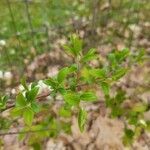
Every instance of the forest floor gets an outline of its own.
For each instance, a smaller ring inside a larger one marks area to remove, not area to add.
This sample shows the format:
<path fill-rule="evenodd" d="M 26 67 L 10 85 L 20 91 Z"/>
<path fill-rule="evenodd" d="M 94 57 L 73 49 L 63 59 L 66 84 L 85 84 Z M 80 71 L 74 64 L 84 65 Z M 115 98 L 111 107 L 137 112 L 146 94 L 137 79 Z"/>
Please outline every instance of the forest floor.
<path fill-rule="evenodd" d="M 124 126 L 122 119 L 111 119 L 108 115 L 110 110 L 106 109 L 106 108 L 103 102 L 104 98 L 103 94 L 99 91 L 100 102 L 95 103 L 86 105 L 86 109 L 89 113 L 88 114 L 88 123 L 86 129 L 83 133 L 80 132 L 78 127 L 77 118 L 74 116 L 72 116 L 72 124 L 71 129 L 72 133 L 71 135 L 61 134 L 55 139 L 48 139 L 44 144 L 44 150 L 63 150 L 67 149 L 84 150 L 124 150 L 128 149 L 137 150 L 150 150 L 150 134 L 144 135 L 140 138 L 135 140 L 131 148 L 127 148 L 123 146 L 122 141 L 123 128 Z M 141 99 L 146 102 L 150 102 L 150 95 L 149 90 L 144 90 L 150 88 L 150 77 L 149 79 L 150 71 L 150 62 L 149 60 L 138 66 L 133 66 L 130 72 L 122 79 L 115 86 L 120 88 L 126 91 L 128 95 L 132 96 L 133 101 L 137 99 Z M 54 51 L 36 57 L 26 68 L 26 76 L 30 78 L 31 81 L 44 79 L 44 78 L 55 74 L 59 71 L 57 70 L 63 66 L 62 61 L 64 61 L 66 56 L 62 57 L 63 54 L 60 46 L 63 42 L 63 39 L 56 41 L 59 45 L 55 44 Z M 19 149 L 23 150 L 30 149 L 26 144 L 18 141 L 17 135 L 6 135 L 3 137 L 4 141 L 4 150 L 15 150 Z M 108 52 L 111 51 L 111 45 L 104 45 L 106 44 L 96 47 L 101 56 L 105 57 Z M 135 39 L 135 43 L 142 44 L 147 48 L 146 50 L 149 56 L 150 52 L 148 39 L 141 39 L 139 34 Z M 12 79 L 16 78 L 17 81 L 18 76 L 13 76 L 8 80 L 6 82 L 7 87 L 9 87 L 6 91 L 14 92 L 11 88 L 10 84 Z M 145 113 L 145 119 L 150 120 L 150 112 Z M 118 43 L 117 47 L 122 48 L 124 47 L 123 43 Z M 58 104 L 60 103 L 56 101 L 53 109 L 56 110 Z M 8 115 L 6 111 L 4 115 Z M 137 35 L 137 32 L 133 33 Z"/>

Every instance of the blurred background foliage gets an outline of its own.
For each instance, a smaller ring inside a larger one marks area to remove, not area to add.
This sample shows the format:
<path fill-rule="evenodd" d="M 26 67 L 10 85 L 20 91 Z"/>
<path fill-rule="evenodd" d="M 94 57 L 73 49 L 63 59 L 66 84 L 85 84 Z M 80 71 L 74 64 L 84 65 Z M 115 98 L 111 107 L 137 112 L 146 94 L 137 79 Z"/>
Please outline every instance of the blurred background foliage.
<path fill-rule="evenodd" d="M 53 51 L 57 40 L 60 39 L 62 40 L 67 38 L 71 34 L 76 32 L 86 41 L 84 46 L 87 48 L 92 46 L 103 50 L 106 48 L 102 45 L 107 45 L 113 49 L 119 48 L 126 47 L 133 49 L 148 48 L 147 44 L 150 37 L 149 32 L 149 23 L 150 14 L 148 10 L 150 10 L 150 5 L 149 0 L 80 0 L 14 0 L 0 0 L 0 11 L 1 9 L 0 18 L 0 71 L 10 71 L 15 70 L 19 76 L 20 75 L 24 74 L 24 68 L 32 61 L 35 56 L 42 54 L 46 52 Z M 142 42 L 138 42 L 138 40 L 143 38 L 148 40 Z"/>
<path fill-rule="evenodd" d="M 84 40 L 84 50 L 89 50 L 89 48 L 96 48 L 98 52 L 101 56 L 101 60 L 105 59 L 107 53 L 113 50 L 127 48 L 134 52 L 144 49 L 148 57 L 150 54 L 150 31 L 149 33 L 150 25 L 150 0 L 0 0 L 0 11 L 1 9 L 0 18 L 0 95 L 6 93 L 13 99 L 15 94 L 17 93 L 17 86 L 19 85 L 20 79 L 23 75 L 27 76 L 27 81 L 31 81 L 40 80 L 50 76 L 50 73 L 55 71 L 66 61 L 61 54 L 64 54 L 62 46 L 68 39 L 72 33 L 77 33 Z M 148 72 L 148 63 L 141 70 L 137 70 L 131 80 L 127 80 L 127 90 L 133 87 L 136 91 L 132 98 L 136 100 L 136 96 L 144 91 L 149 90 L 149 86 L 150 80 Z M 51 122 L 53 129 L 61 122 L 56 122 L 53 117 L 48 115 L 50 117 L 44 120 L 40 126 L 33 126 L 33 129 L 41 129 Z M 7 128 L 11 125 L 11 121 L 9 119 L 5 120 L 1 116 L 0 119 L 1 124 L 0 129 Z M 51 131 L 48 136 L 46 132 L 39 133 L 42 137 L 51 136 L 55 137 L 58 132 Z M 40 136 L 35 137 L 34 133 L 30 140 L 32 144 L 37 142 Z M 143 82 L 138 85 L 135 81 L 137 80 L 139 74 L 145 79 L 138 82 Z M 62 128 L 64 128 L 66 132 L 70 132 L 68 125 L 62 124 Z M 45 114 L 52 114 L 44 108 Z M 57 57 L 50 57 L 50 53 Z M 46 104 L 43 108 L 47 106 L 49 111 L 49 105 Z M 56 67 L 59 62 L 59 67 Z M 53 102 L 51 107 L 54 107 Z M 122 86 L 124 86 L 122 82 Z"/>

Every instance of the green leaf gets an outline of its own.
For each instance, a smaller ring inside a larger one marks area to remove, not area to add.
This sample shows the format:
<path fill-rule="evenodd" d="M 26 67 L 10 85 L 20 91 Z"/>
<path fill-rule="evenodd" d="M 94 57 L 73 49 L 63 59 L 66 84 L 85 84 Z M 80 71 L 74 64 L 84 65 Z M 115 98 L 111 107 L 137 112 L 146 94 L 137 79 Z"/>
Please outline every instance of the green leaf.
<path fill-rule="evenodd" d="M 25 90 L 26 88 L 27 92 L 29 90 L 26 82 L 26 78 L 24 76 L 21 80 L 21 83 Z"/>
<path fill-rule="evenodd" d="M 84 101 L 96 101 L 97 99 L 97 97 L 94 92 L 88 91 L 86 92 L 82 92 L 81 96 L 80 94 L 80 99 Z"/>
<path fill-rule="evenodd" d="M 132 139 L 134 135 L 134 132 L 130 129 L 125 129 L 125 134 L 128 138 Z"/>
<path fill-rule="evenodd" d="M 33 149 L 34 150 L 41 150 L 42 148 L 41 144 L 37 142 L 35 142 L 31 145 Z"/>
<path fill-rule="evenodd" d="M 7 99 L 8 101 L 8 96 L 3 96 L 1 97 L 0 98 L 0 108 L 2 108 L 2 109 L 6 107 Z"/>
<path fill-rule="evenodd" d="M 59 110 L 59 112 L 60 116 L 65 117 L 71 117 L 71 110 L 67 109 L 63 107 Z"/>
<path fill-rule="evenodd" d="M 148 120 L 147 122 L 146 120 L 146 125 L 147 125 L 146 129 L 149 133 L 150 131 L 150 120 Z"/>
<path fill-rule="evenodd" d="M 96 50 L 94 49 L 90 49 L 83 57 L 81 60 L 83 62 L 87 62 L 97 58 L 98 56 L 96 54 Z"/>
<path fill-rule="evenodd" d="M 72 35 L 70 39 L 71 41 L 72 50 L 75 55 L 75 56 L 79 55 L 82 49 L 82 39 L 81 41 L 77 35 Z"/>
<path fill-rule="evenodd" d="M 108 61 L 109 59 L 110 65 L 113 67 L 111 68 L 115 68 L 117 65 L 117 63 L 116 58 L 114 53 L 110 53 L 108 56 Z"/>
<path fill-rule="evenodd" d="M 115 95 L 115 100 L 116 100 L 118 104 L 120 104 L 126 99 L 125 94 L 126 94 L 125 91 L 119 90 L 118 89 L 116 96 Z"/>
<path fill-rule="evenodd" d="M 71 92 L 67 91 L 69 92 L 67 92 L 63 95 L 65 102 L 72 106 L 77 106 L 78 105 L 80 101 L 80 97 L 77 93 Z"/>
<path fill-rule="evenodd" d="M 72 64 L 69 68 L 68 66 L 69 70 L 69 73 L 72 73 L 78 70 L 78 68 L 77 64 Z"/>
<path fill-rule="evenodd" d="M 31 107 L 34 112 L 37 113 L 40 111 L 40 108 L 38 104 L 33 102 L 32 104 L 31 102 Z"/>
<path fill-rule="evenodd" d="M 119 63 L 126 59 L 129 54 L 130 50 L 129 52 L 129 49 L 123 49 L 122 51 L 118 51 L 115 53 L 117 62 Z"/>
<path fill-rule="evenodd" d="M 91 81 L 91 76 L 90 69 L 85 67 L 83 69 L 82 67 L 81 74 L 81 78 L 87 82 L 90 83 Z"/>
<path fill-rule="evenodd" d="M 143 49 L 142 48 L 136 57 L 135 60 L 138 62 L 140 62 L 144 60 L 144 58 L 146 51 Z"/>
<path fill-rule="evenodd" d="M 39 87 L 35 87 L 33 88 L 29 91 L 27 93 L 27 98 L 28 102 L 32 102 L 35 101 L 37 95 L 39 90 Z"/>
<path fill-rule="evenodd" d="M 31 89 L 32 89 L 38 85 L 38 83 L 37 82 L 33 82 L 32 84 L 31 82 Z"/>
<path fill-rule="evenodd" d="M 132 125 L 136 125 L 138 122 L 138 117 L 136 116 L 129 116 L 128 123 Z"/>
<path fill-rule="evenodd" d="M 6 103 L 9 97 L 6 95 L 2 97 L 3 104 L 4 103 Z"/>
<path fill-rule="evenodd" d="M 112 77 L 113 80 L 117 80 L 124 76 L 128 70 L 129 69 L 123 68 L 116 70 Z"/>
<path fill-rule="evenodd" d="M 28 125 L 31 126 L 33 121 L 34 116 L 34 112 L 30 109 L 32 108 L 30 108 L 29 107 L 25 109 L 23 113 L 24 122 Z"/>
<path fill-rule="evenodd" d="M 132 109 L 133 112 L 137 112 L 142 113 L 146 111 L 147 109 L 147 105 L 142 103 L 137 103 L 137 105 L 136 103 Z"/>
<path fill-rule="evenodd" d="M 55 79 L 51 78 L 49 78 L 45 80 L 44 79 L 43 83 L 53 88 L 53 89 L 57 89 L 58 85 L 58 83 Z"/>
<path fill-rule="evenodd" d="M 16 107 L 11 110 L 11 115 L 14 117 L 21 116 L 24 111 L 25 107 Z"/>
<path fill-rule="evenodd" d="M 111 109 L 112 109 L 111 112 L 111 116 L 114 117 L 118 117 L 122 116 L 122 115 L 124 111 L 124 109 L 118 106 L 112 106 Z"/>
<path fill-rule="evenodd" d="M 109 84 L 105 82 L 101 82 L 100 84 L 103 92 L 104 92 L 105 95 L 109 95 L 109 92 L 110 88 Z"/>
<path fill-rule="evenodd" d="M 59 83 L 62 83 L 70 72 L 70 71 L 68 67 L 64 67 L 66 68 L 61 69 L 58 74 L 57 77 L 57 79 Z"/>
<path fill-rule="evenodd" d="M 68 52 L 69 56 L 70 54 L 73 55 L 72 49 L 67 45 L 64 45 L 63 47 L 67 54 Z"/>
<path fill-rule="evenodd" d="M 90 70 L 89 71 L 91 76 L 92 76 L 96 78 L 105 78 L 106 76 L 106 70 L 104 69 L 92 69 Z"/>
<path fill-rule="evenodd" d="M 1 100 L 0 102 L 0 108 L 3 108 L 5 106 L 3 102 Z"/>
<path fill-rule="evenodd" d="M 111 107 L 112 109 L 113 103 L 113 99 L 109 96 L 111 95 L 105 95 L 105 102 L 107 107 Z"/>
<path fill-rule="evenodd" d="M 26 106 L 27 102 L 25 97 L 24 97 L 22 93 L 19 93 L 16 98 L 16 105 L 19 106 L 23 107 Z"/>
<path fill-rule="evenodd" d="M 108 59 L 111 67 L 114 69 L 119 65 L 120 65 L 120 62 L 121 64 L 123 60 L 124 61 L 127 57 L 128 56 L 130 51 L 127 49 L 123 49 L 122 51 L 118 51 L 116 50 L 108 55 Z"/>
<path fill-rule="evenodd" d="M 78 123 L 80 131 L 83 132 L 84 130 L 85 125 L 87 117 L 87 113 L 84 109 L 80 109 L 78 116 Z"/>
<path fill-rule="evenodd" d="M 131 145 L 133 141 L 134 136 L 134 132 L 130 129 L 125 128 L 124 133 L 123 141 L 124 145 Z"/>
<path fill-rule="evenodd" d="M 71 54 L 73 56 L 78 56 L 80 53 L 82 49 L 82 40 L 80 40 L 78 36 L 74 35 L 72 35 L 70 39 L 70 43 L 69 44 L 64 46 L 65 51 L 69 54 Z"/>
<path fill-rule="evenodd" d="M 63 95 L 64 94 L 66 93 L 66 89 L 62 87 L 61 87 L 57 89 L 58 92 Z"/>

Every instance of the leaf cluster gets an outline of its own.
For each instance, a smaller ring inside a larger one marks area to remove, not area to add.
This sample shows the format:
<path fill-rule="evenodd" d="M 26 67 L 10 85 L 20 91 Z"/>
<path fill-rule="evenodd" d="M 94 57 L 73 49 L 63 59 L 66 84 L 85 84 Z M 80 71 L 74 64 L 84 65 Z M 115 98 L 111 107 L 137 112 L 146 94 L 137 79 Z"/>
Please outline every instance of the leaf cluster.
<path fill-rule="evenodd" d="M 136 56 L 131 53 L 129 49 L 117 50 L 113 51 L 107 55 L 107 60 L 105 63 L 98 66 L 91 65 L 92 60 L 98 62 L 100 58 L 98 53 L 95 49 L 91 49 L 86 52 L 83 51 L 83 42 L 76 34 L 70 37 L 70 42 L 64 46 L 65 52 L 73 58 L 74 62 L 67 66 L 59 70 L 58 74 L 54 77 L 49 77 L 48 79 L 44 79 L 43 83 L 52 89 L 50 95 L 55 100 L 57 95 L 61 95 L 63 99 L 63 104 L 59 110 L 57 115 L 52 116 L 51 114 L 47 116 L 44 120 L 39 121 L 39 123 L 34 123 L 34 117 L 37 113 L 41 113 L 50 112 L 49 105 L 40 106 L 36 99 L 39 92 L 39 86 L 34 83 L 28 86 L 24 77 L 21 81 L 24 90 L 20 91 L 16 97 L 15 108 L 13 108 L 12 113 L 13 117 L 22 117 L 27 127 L 24 128 L 25 132 L 29 127 L 34 130 L 37 129 L 49 128 L 53 130 L 48 134 L 47 132 L 43 132 L 43 136 L 51 136 L 55 137 L 62 128 L 65 132 L 70 132 L 70 123 L 58 122 L 55 116 L 59 115 L 63 118 L 70 118 L 73 114 L 77 114 L 78 120 L 78 125 L 81 132 L 83 132 L 86 125 L 87 120 L 88 112 L 85 107 L 83 107 L 82 103 L 88 103 L 97 101 L 102 99 L 96 95 L 97 90 L 101 90 L 105 98 L 105 103 L 107 108 L 111 110 L 110 116 L 113 118 L 122 118 L 126 121 L 123 140 L 124 144 L 128 145 L 132 143 L 134 138 L 139 135 L 143 129 L 149 129 L 150 123 L 143 119 L 143 114 L 149 110 L 149 106 L 141 102 L 137 103 L 132 107 L 127 109 L 124 107 L 124 103 L 127 99 L 125 91 L 120 89 L 116 90 L 116 94 L 111 95 L 112 91 L 112 86 L 129 71 L 131 67 L 130 63 L 136 63 L 142 60 L 144 55 L 143 51 L 136 55 Z M 6 108 L 7 97 L 0 97 L 0 108 Z M 130 128 L 130 124 L 135 127 L 132 129 Z"/>

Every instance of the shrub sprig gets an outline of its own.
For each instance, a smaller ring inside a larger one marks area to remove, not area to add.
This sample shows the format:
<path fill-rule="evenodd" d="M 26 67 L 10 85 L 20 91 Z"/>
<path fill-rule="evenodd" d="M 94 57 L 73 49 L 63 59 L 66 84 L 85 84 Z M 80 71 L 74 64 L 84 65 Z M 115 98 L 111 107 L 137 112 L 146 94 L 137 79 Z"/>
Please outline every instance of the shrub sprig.
<path fill-rule="evenodd" d="M 70 37 L 70 43 L 64 46 L 65 52 L 73 58 L 74 62 L 68 66 L 61 69 L 55 77 L 51 77 L 42 81 L 52 90 L 50 92 L 42 97 L 39 96 L 39 85 L 34 83 L 29 87 L 24 79 L 21 80 L 21 83 L 25 90 L 19 92 L 16 97 L 15 106 L 13 103 L 11 114 L 16 118 L 23 118 L 25 126 L 22 132 L 23 134 L 28 133 L 29 129 L 32 130 L 40 130 L 46 127 L 47 128 L 52 130 L 47 133 L 43 131 L 42 135 L 40 131 L 40 139 L 45 137 L 58 135 L 59 130 L 63 129 L 64 131 L 69 132 L 70 130 L 70 123 L 58 122 L 52 114 L 44 117 L 44 121 L 37 123 L 34 118 L 38 118 L 40 112 L 45 113 L 52 107 L 52 105 L 49 109 L 48 105 L 41 105 L 37 99 L 41 98 L 45 98 L 50 95 L 55 99 L 57 95 L 61 95 L 64 101 L 62 106 L 59 111 L 60 117 L 66 118 L 71 117 L 74 110 L 76 110 L 77 114 L 79 128 L 81 132 L 83 132 L 87 121 L 87 117 L 88 113 L 84 107 L 80 103 L 85 102 L 90 103 L 101 100 L 96 94 L 96 90 L 101 90 L 104 94 L 106 107 L 111 109 L 110 117 L 115 118 L 123 118 L 125 122 L 123 142 L 126 146 L 132 144 L 133 140 L 137 137 L 144 131 L 150 129 L 150 121 L 145 121 L 143 116 L 145 112 L 149 110 L 150 107 L 145 102 L 139 102 L 135 104 L 130 108 L 127 108 L 123 105 L 127 98 L 125 91 L 117 90 L 115 95 L 111 96 L 111 89 L 114 84 L 119 81 L 119 79 L 126 75 L 129 70 L 130 70 L 131 66 L 143 60 L 144 50 L 142 50 L 136 55 L 132 54 L 129 49 L 124 49 L 119 51 L 115 50 L 107 55 L 107 61 L 105 64 L 101 64 L 99 67 L 91 65 L 91 61 L 99 61 L 99 56 L 95 49 L 91 49 L 85 53 L 83 53 L 83 42 L 78 36 L 74 35 Z M 7 96 L 0 97 L 0 110 L 7 110 Z"/>

